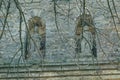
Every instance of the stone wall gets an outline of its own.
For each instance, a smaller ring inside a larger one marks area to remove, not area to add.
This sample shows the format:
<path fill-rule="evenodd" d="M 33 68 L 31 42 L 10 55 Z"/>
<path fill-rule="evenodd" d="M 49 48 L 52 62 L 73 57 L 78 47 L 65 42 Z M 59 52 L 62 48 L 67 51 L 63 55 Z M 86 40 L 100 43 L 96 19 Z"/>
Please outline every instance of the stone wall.
<path fill-rule="evenodd" d="M 74 59 L 75 53 L 75 46 L 74 33 L 75 29 L 76 21 L 75 21 L 77 17 L 81 12 L 80 9 L 81 5 L 79 1 L 77 3 L 76 0 L 70 0 L 70 8 L 69 6 L 69 2 L 59 1 L 57 1 L 57 23 L 59 30 L 58 32 L 57 27 L 55 23 L 54 6 L 52 1 L 50 0 L 34 0 L 34 2 L 33 2 L 29 0 L 21 0 L 20 3 L 20 5 L 22 9 L 25 16 L 26 21 L 27 23 L 29 19 L 34 16 L 38 16 L 42 18 L 45 21 L 46 25 L 46 53 L 45 62 L 68 62 Z M 102 0 L 99 3 L 93 0 L 87 0 L 87 4 L 86 8 L 90 11 L 94 19 L 95 26 L 98 34 L 97 40 L 98 54 L 98 59 L 102 60 L 105 59 L 114 52 L 116 53 L 112 47 L 115 47 L 116 50 L 118 47 L 112 43 L 112 44 L 109 42 L 108 41 L 109 40 L 112 41 L 110 36 L 112 35 L 113 30 L 109 31 L 106 32 L 104 29 L 106 26 L 109 27 L 113 24 L 112 20 L 106 1 Z M 19 58 L 20 60 L 20 62 L 25 62 L 24 61 L 20 59 L 21 54 L 22 55 L 20 50 L 19 50 L 21 46 L 19 32 L 19 21 L 20 23 L 19 16 L 19 12 L 15 5 L 15 3 L 11 1 L 10 13 L 7 22 L 8 20 L 9 30 L 8 27 L 5 28 L 5 32 L 1 40 L 0 41 L 0 55 L 1 59 L 0 60 L 0 64 L 5 64 L 10 62 L 17 63 L 19 62 Z M 84 56 L 88 56 L 90 57 L 88 60 L 88 57 L 80 58 L 82 62 L 83 60 L 87 61 L 92 60 L 92 55 L 89 50 L 88 43 L 83 40 L 83 49 L 83 53 L 80 53 L 80 57 Z M 31 56 L 27 61 L 27 62 L 32 63 L 41 61 L 38 53 L 33 51 L 32 53 L 31 51 Z M 25 40 L 25 24 L 23 20 L 22 27 L 22 41 L 24 44 Z M 120 0 L 116 0 L 116 6 L 118 14 L 120 12 L 119 7 Z M 5 17 L 4 17 L 2 12 L 0 12 L 2 18 L 0 18 L 0 20 L 4 21 Z M 3 12 L 5 12 L 6 11 L 5 6 L 2 6 Z M 104 54 L 100 47 L 101 45 L 106 55 L 105 57 Z M 88 36 L 89 32 L 88 32 L 84 34 Z M 86 43 L 87 45 L 87 47 L 84 46 Z M 2 31 L 2 27 L 1 26 L 1 30 L 0 33 Z M 89 41 L 89 37 L 85 37 L 88 39 Z M 13 61 L 12 60 L 12 58 L 14 58 Z M 115 19 L 116 21 L 118 20 L 116 19 Z M 104 4 L 104 9 L 103 7 Z M 119 28 L 119 23 L 118 26 Z M 108 40 L 107 39 L 105 38 L 108 38 Z"/>

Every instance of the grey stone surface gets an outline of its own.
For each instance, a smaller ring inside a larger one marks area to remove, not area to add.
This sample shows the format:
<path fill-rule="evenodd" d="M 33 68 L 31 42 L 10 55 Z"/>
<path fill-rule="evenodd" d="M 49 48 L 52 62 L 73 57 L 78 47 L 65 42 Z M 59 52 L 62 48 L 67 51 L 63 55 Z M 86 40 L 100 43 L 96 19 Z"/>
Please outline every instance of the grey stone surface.
<path fill-rule="evenodd" d="M 75 42 L 74 38 L 75 22 L 76 18 L 80 13 L 79 9 L 80 5 L 77 5 L 77 4 L 76 0 L 71 0 L 70 5 L 71 11 L 69 12 L 70 16 L 68 19 L 68 9 L 69 9 L 68 5 L 69 5 L 66 1 L 66 3 L 59 3 L 58 1 L 58 4 L 60 8 L 57 8 L 58 15 L 57 16 L 57 20 L 59 31 L 59 33 L 55 24 L 54 16 L 54 12 L 53 3 L 52 4 L 51 0 L 34 0 L 34 2 L 38 1 L 42 1 L 39 3 L 28 3 L 32 1 L 28 0 L 22 0 L 20 1 L 21 5 L 21 9 L 22 8 L 25 15 L 26 21 L 27 22 L 33 16 L 39 16 L 43 18 L 46 24 L 46 56 L 44 61 L 47 62 L 65 62 L 70 61 L 67 59 L 74 59 L 75 53 L 74 48 L 75 50 Z M 98 5 L 96 1 L 92 0 L 88 0 L 87 3 L 88 1 L 86 8 L 88 8 L 91 12 L 92 16 L 94 17 L 94 21 L 96 29 L 98 33 L 97 41 L 98 53 L 98 59 L 102 59 L 101 60 L 107 56 L 103 57 L 100 56 L 104 55 L 101 49 L 102 47 L 106 54 L 107 55 L 114 52 L 113 47 L 115 47 L 115 49 L 120 48 L 115 46 L 117 45 L 112 45 L 103 37 L 105 33 L 106 34 L 108 35 L 104 36 L 106 37 L 113 43 L 117 44 L 116 42 L 120 41 L 119 40 L 117 35 L 111 32 L 105 32 L 107 31 L 103 29 L 106 27 L 111 27 L 108 25 L 111 25 L 110 20 L 112 20 L 110 16 L 110 14 L 108 10 L 108 6 L 106 6 L 106 1 L 102 0 L 102 4 Z M 22 55 L 21 51 L 17 51 L 19 50 L 21 46 L 19 38 L 20 38 L 19 33 L 19 13 L 14 4 L 15 3 L 12 3 L 10 11 L 10 15 L 9 19 L 8 17 L 9 31 L 7 27 L 5 28 L 6 32 L 5 33 L 0 41 L 0 55 L 1 59 L 0 60 L 0 64 L 5 63 L 9 63 L 14 56 L 13 63 L 18 63 L 20 58 L 20 62 L 24 62 L 21 58 L 20 56 Z M 41 61 L 41 59 L 37 51 L 34 51 L 32 47 L 31 52 L 31 57 L 26 61 L 30 63 L 39 62 Z M 80 56 L 86 55 L 87 56 L 91 55 L 87 42 L 84 39 L 82 44 L 83 46 L 83 52 L 84 53 L 80 53 Z M 25 40 L 25 24 L 23 21 L 22 28 L 22 41 L 24 44 Z M 120 12 L 119 5 L 117 2 L 119 2 L 119 0 L 116 0 L 116 3 L 117 11 Z M 85 37 L 89 39 L 87 40 L 90 41 L 89 38 L 91 36 L 87 35 L 90 33 L 85 33 Z M 37 38 L 36 37 L 35 41 L 38 46 L 39 46 L 39 42 Z M 103 6 L 99 6 L 103 4 L 105 7 L 103 10 Z M 9 30 L 11 32 L 13 39 L 11 37 Z M 3 19 L 0 19 L 0 20 L 4 21 L 4 17 Z M 101 44 L 100 46 L 99 44 L 99 40 Z M 115 52 L 116 54 L 118 53 L 119 55 L 119 52 Z M 88 46 L 84 46 L 86 43 L 87 45 Z M 0 12 L 1 15 L 3 13 L 1 12 Z M 99 34 L 100 31 L 101 34 Z"/>

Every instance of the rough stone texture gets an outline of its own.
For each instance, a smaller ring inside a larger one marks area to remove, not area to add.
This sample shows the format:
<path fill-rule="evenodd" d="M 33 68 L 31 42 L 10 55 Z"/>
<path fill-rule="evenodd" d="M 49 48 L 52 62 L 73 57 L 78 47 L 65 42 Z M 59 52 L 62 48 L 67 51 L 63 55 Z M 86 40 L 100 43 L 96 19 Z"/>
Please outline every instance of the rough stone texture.
<path fill-rule="evenodd" d="M 69 3 L 67 2 L 61 1 L 57 1 L 58 6 L 57 9 L 58 14 L 57 15 L 57 21 L 59 30 L 59 34 L 55 23 L 54 17 L 54 13 L 53 2 L 52 4 L 51 0 L 34 0 L 34 2 L 33 3 L 29 3 L 32 1 L 28 0 L 20 0 L 21 6 L 25 15 L 26 21 L 27 22 L 33 16 L 39 16 L 44 19 L 44 20 L 46 24 L 46 56 L 44 61 L 47 62 L 69 62 L 74 59 L 75 53 L 75 49 L 74 32 L 76 23 L 75 22 L 76 18 L 80 13 L 79 7 L 81 6 L 79 1 L 77 3 L 76 0 L 70 0 L 70 10 L 71 8 L 69 15 L 70 16 L 68 19 L 68 15 Z M 114 28 L 112 20 L 107 4 L 105 0 L 101 0 L 101 3 L 97 3 L 96 1 L 92 0 L 87 0 L 87 9 L 89 9 L 94 19 L 95 26 L 98 34 L 97 40 L 98 56 L 98 60 L 101 60 L 113 57 L 114 54 L 115 58 L 119 58 L 119 44 L 118 46 L 119 40 L 117 34 L 116 36 L 116 31 L 115 31 L 109 28 L 112 27 Z M 6 26 L 4 35 L 0 41 L 0 64 L 6 64 L 10 62 L 10 61 L 14 64 L 19 62 L 19 59 L 21 55 L 22 55 L 20 50 L 19 50 L 21 46 L 19 38 L 19 12 L 15 7 L 15 6 L 14 2 L 13 2 L 10 9 L 10 13 L 8 18 L 9 30 Z M 80 53 L 80 56 L 81 61 L 87 61 L 92 60 L 92 54 L 91 54 L 88 46 L 89 46 L 85 40 L 84 39 L 82 44 L 83 46 L 83 52 L 85 53 Z M 29 63 L 40 62 L 40 57 L 38 53 L 31 50 L 31 57 L 26 61 Z M 22 41 L 24 44 L 25 38 L 25 25 L 23 21 L 22 28 Z M 120 12 L 119 5 L 120 1 L 118 0 L 116 0 L 116 6 L 118 13 Z M 87 33 L 84 33 L 85 37 L 90 41 L 89 37 L 89 32 L 85 32 Z M 39 42 L 37 38 L 35 39 L 37 45 Z M 4 17 L 3 16 L 0 20 L 4 21 Z M 101 47 L 102 47 L 105 53 L 105 54 L 102 52 Z M 11 38 L 10 31 L 12 35 L 13 39 Z M 20 62 L 24 62 L 21 58 L 20 61 Z M 119 28 L 120 26 L 118 23 L 117 27 Z M 89 58 L 86 57 L 82 58 L 84 56 L 88 56 Z M 10 60 L 14 57 L 13 61 Z M 0 12 L 1 15 L 3 13 L 1 12 Z M 108 40 L 106 39 L 105 38 L 108 38 Z M 4 10 L 3 10 L 4 12 L 6 11 Z M 116 21 L 118 20 L 116 19 L 115 19 Z M 0 28 L 1 30 L 3 29 L 1 28 Z M 108 41 L 109 39 L 110 41 L 110 42 Z M 101 45 L 98 44 L 101 43 Z M 86 45 L 86 46 L 83 45 L 87 44 Z M 106 30 L 104 29 L 107 28 Z M 15 58 L 14 56 L 15 54 Z"/>
<path fill-rule="evenodd" d="M 65 72 L 57 73 L 59 72 L 34 73 L 30 72 L 21 74 L 19 71 L 25 71 L 23 70 L 29 71 L 31 70 L 36 71 L 34 70 L 39 71 L 38 69 L 42 70 L 43 69 L 39 68 L 39 64 L 37 65 L 33 65 L 32 68 L 24 68 L 20 69 L 16 67 L 11 68 L 13 69 L 5 68 L 1 68 L 2 64 L 4 66 L 3 64 L 6 64 L 11 62 L 13 65 L 13 67 L 16 63 L 18 67 L 21 63 L 27 63 L 22 65 L 27 66 L 25 65 L 29 63 L 31 64 L 36 63 L 43 63 L 40 61 L 42 61 L 37 51 L 34 51 L 34 46 L 32 46 L 31 53 L 31 55 L 29 59 L 25 61 L 22 59 L 20 59 L 22 50 L 20 50 L 21 46 L 19 32 L 19 21 L 20 23 L 19 16 L 19 12 L 16 8 L 14 2 L 11 2 L 10 14 L 7 20 L 10 27 L 6 27 L 5 30 L 4 34 L 1 40 L 0 41 L 0 78 L 12 77 L 17 76 L 17 78 L 21 76 L 25 76 L 29 77 L 34 76 L 32 77 L 39 76 L 48 76 L 64 74 L 87 74 L 89 73 L 94 74 L 98 72 L 99 73 L 109 73 L 111 74 L 116 73 L 120 73 L 119 70 L 119 64 L 112 64 L 104 66 L 99 65 L 95 66 L 90 66 L 89 63 L 91 62 L 93 63 L 100 60 L 100 61 L 104 62 L 106 59 L 109 63 L 109 60 L 116 60 L 116 62 L 120 60 L 120 47 L 119 42 L 120 44 L 119 38 L 116 31 L 106 2 L 108 0 L 86 0 L 87 4 L 86 8 L 90 11 L 94 19 L 95 26 L 97 31 L 97 43 L 98 57 L 97 59 L 93 59 L 92 55 L 90 52 L 89 46 L 85 38 L 82 42 L 82 51 L 84 52 L 79 54 L 79 58 L 75 58 L 75 39 L 74 41 L 75 35 L 74 37 L 75 29 L 76 21 L 75 21 L 77 17 L 81 12 L 79 8 L 81 8 L 80 0 L 70 0 L 70 10 L 71 8 L 69 15 L 68 14 L 69 4 L 68 2 L 64 2 L 64 0 L 57 0 L 58 7 L 57 8 L 57 21 L 59 30 L 59 34 L 55 23 L 54 10 L 52 0 L 19 0 L 21 4 L 22 9 L 25 15 L 26 21 L 27 22 L 31 17 L 35 16 L 39 16 L 44 19 L 44 20 L 46 24 L 46 56 L 44 62 L 44 63 L 51 62 L 58 62 L 62 65 L 62 62 L 66 63 L 69 62 L 77 62 L 85 63 L 88 65 L 80 65 L 80 68 L 87 68 L 85 69 L 95 68 L 99 69 L 104 68 L 115 67 L 116 70 L 102 70 L 98 71 L 96 70 L 88 72 L 87 70 L 86 72 L 80 71 L 69 72 L 63 73 Z M 92 76 L 94 77 L 89 76 L 89 77 L 85 76 L 81 76 L 79 77 L 74 77 L 54 78 L 47 78 L 41 79 L 37 78 L 25 79 L 28 80 L 101 80 L 101 76 Z M 0 19 L 3 23 L 5 19 L 3 13 L 7 12 L 6 11 L 5 6 L 2 5 L 2 8 L 0 12 Z M 23 21 L 22 28 L 22 41 L 24 44 L 25 40 L 25 24 Z M 120 0 L 114 0 L 116 4 L 117 11 L 119 16 L 120 10 Z M 102 76 L 103 79 L 118 78 L 118 80 L 119 80 L 120 76 L 118 75 L 114 76 L 110 75 L 111 76 Z M 90 43 L 91 39 L 90 41 L 91 36 L 89 32 L 85 32 L 84 35 Z M 33 35 L 32 37 L 35 41 L 37 45 L 38 47 L 39 45 L 39 41 L 37 37 L 39 37 L 37 35 Z M 118 31 L 120 31 L 120 25 L 116 17 L 115 20 L 117 24 Z M 60 68 L 56 67 L 56 69 L 72 69 L 70 66 L 63 68 L 61 65 Z M 8 71 L 18 71 L 14 74 L 10 73 L 8 75 Z M 0 21 L 0 35 L 2 31 L 2 25 Z M 78 68 L 78 66 L 75 66 L 75 69 Z M 54 67 L 50 68 L 51 69 L 55 69 Z M 26 80 L 24 79 L 18 79 L 21 80 Z M 97 2 L 97 1 L 101 1 L 102 2 Z M 10 79 L 13 80 L 17 80 L 15 79 Z M 9 1 L 13 1 L 15 0 L 11 0 Z M 8 0 L 3 0 L 6 1 Z M 4 72 L 7 71 L 6 73 Z"/>

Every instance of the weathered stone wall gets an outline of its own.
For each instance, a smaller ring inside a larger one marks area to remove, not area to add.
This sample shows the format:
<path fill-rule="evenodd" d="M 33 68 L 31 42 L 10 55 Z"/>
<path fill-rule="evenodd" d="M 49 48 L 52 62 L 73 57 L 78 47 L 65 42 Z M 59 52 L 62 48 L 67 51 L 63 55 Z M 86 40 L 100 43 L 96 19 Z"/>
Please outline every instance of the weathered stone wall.
<path fill-rule="evenodd" d="M 75 47 L 74 32 L 76 23 L 75 21 L 77 17 L 81 12 L 79 8 L 81 7 L 81 5 L 79 1 L 77 3 L 76 0 L 70 0 L 70 8 L 69 6 L 69 2 L 59 1 L 57 1 L 58 8 L 57 6 L 56 10 L 57 8 L 57 22 L 59 30 L 59 34 L 55 23 L 54 6 L 52 1 L 50 0 L 34 0 L 34 2 L 32 2 L 29 0 L 20 0 L 20 5 L 25 15 L 26 22 L 28 22 L 29 19 L 34 16 L 40 16 L 45 21 L 46 25 L 46 56 L 45 61 L 48 62 L 56 61 L 57 62 L 67 62 L 72 61 L 70 60 L 74 58 L 75 50 L 74 52 Z M 117 42 L 115 41 L 113 41 L 112 35 L 113 30 L 109 31 L 104 30 L 105 27 L 113 27 L 112 22 L 113 24 L 112 20 L 106 1 L 102 0 L 101 1 L 103 2 L 97 2 L 93 0 L 87 0 L 86 8 L 90 11 L 94 19 L 95 26 L 98 34 L 97 40 L 98 54 L 98 59 L 104 59 L 109 55 L 110 55 L 114 52 L 115 52 L 113 46 L 116 50 L 118 48 L 117 46 L 113 44 Z M 15 55 L 14 60 L 13 58 L 13 63 L 17 63 L 18 62 L 21 55 L 20 47 L 19 32 L 19 21 L 20 23 L 19 16 L 19 12 L 16 7 L 14 2 L 11 3 L 10 13 L 7 22 L 8 20 L 9 30 L 6 26 L 5 31 L 5 32 L 2 39 L 0 41 L 0 55 L 1 59 L 0 60 L 0 64 L 9 63 L 10 61 L 13 57 Z M 87 46 L 83 46 L 83 52 L 85 53 L 80 53 L 80 57 L 86 56 L 91 56 L 92 55 L 90 52 L 87 42 L 83 41 L 82 45 L 87 44 Z M 40 58 L 38 53 L 33 51 L 34 52 L 31 52 L 32 55 L 27 61 L 31 63 L 38 62 L 39 62 Z M 24 44 L 25 38 L 25 24 L 23 21 L 22 28 L 22 41 Z M 118 0 L 115 1 L 118 14 L 120 12 L 119 5 L 120 1 Z M 88 59 L 87 57 L 85 58 L 80 58 L 82 62 L 83 60 L 87 61 L 92 60 L 91 57 Z M 87 33 L 83 34 L 88 36 L 85 36 L 90 42 L 88 33 L 90 32 L 85 32 Z M 104 56 L 103 58 L 104 54 L 100 48 L 101 45 L 103 49 L 106 54 L 105 58 Z M 1 11 L 0 13 L 2 17 L 0 20 L 4 21 L 3 13 Z M 104 36 L 109 39 L 109 40 L 113 42 L 111 43 L 102 36 Z M 69 15 L 68 16 L 69 7 L 70 9 Z M 4 5 L 2 9 L 6 9 L 4 7 Z M 100 46 L 99 44 L 99 40 L 101 44 Z M 2 32 L 2 28 L 1 26 L 1 30 Z M 114 20 L 118 21 L 117 19 Z M 19 61 L 23 62 L 22 60 Z M 5 10 L 2 11 L 5 12 Z M 119 26 L 120 25 L 116 26 L 119 27 Z M 12 34 L 12 39 L 11 37 Z"/>

